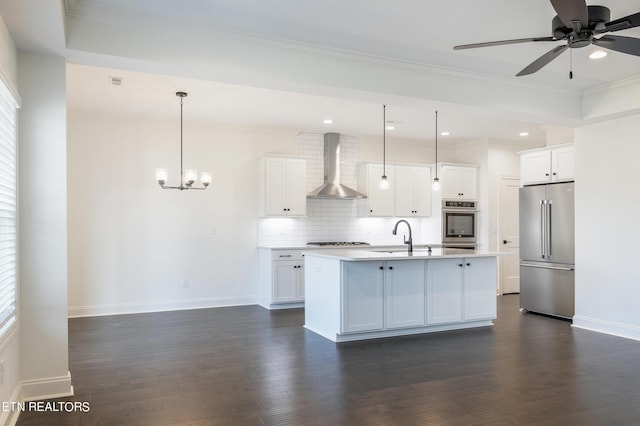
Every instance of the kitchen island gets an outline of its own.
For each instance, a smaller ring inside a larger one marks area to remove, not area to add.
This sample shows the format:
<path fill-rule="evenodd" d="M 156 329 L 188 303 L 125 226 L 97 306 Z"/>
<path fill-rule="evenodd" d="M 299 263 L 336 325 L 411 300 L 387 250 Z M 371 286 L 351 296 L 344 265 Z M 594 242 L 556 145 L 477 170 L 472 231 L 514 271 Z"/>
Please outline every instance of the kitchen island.
<path fill-rule="evenodd" d="M 339 342 L 477 327 L 490 326 L 496 317 L 496 258 L 500 253 L 470 250 L 437 248 L 432 250 L 420 249 L 409 253 L 405 250 L 347 250 L 305 251 L 305 328 L 335 342 Z"/>

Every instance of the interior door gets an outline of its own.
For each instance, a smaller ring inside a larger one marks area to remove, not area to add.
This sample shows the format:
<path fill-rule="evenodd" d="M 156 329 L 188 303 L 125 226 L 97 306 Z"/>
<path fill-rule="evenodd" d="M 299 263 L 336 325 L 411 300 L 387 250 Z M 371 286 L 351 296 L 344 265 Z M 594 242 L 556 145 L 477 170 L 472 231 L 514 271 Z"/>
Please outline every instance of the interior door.
<path fill-rule="evenodd" d="M 516 178 L 500 178 L 499 195 L 499 251 L 512 254 L 499 257 L 499 292 L 503 294 L 520 292 L 520 279 L 519 256 L 520 239 L 519 232 L 519 205 L 518 198 L 520 181 Z"/>

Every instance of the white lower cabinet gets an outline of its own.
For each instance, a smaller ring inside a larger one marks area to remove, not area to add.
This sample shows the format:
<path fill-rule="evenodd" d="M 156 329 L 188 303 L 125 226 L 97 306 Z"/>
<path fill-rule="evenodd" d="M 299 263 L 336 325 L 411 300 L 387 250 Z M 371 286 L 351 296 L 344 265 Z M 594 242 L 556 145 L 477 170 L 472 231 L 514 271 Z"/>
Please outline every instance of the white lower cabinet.
<path fill-rule="evenodd" d="M 343 262 L 342 291 L 342 333 L 370 331 L 421 326 L 425 326 L 425 261 L 388 261 L 384 262 L 369 261 L 365 262 Z"/>
<path fill-rule="evenodd" d="M 463 269 L 464 273 L 464 320 L 473 320 L 491 318 L 496 318 L 497 291 L 496 262 L 495 258 L 470 258 L 464 260 L 464 265 Z"/>
<path fill-rule="evenodd" d="M 443 259 L 435 261 L 428 261 L 427 270 L 427 324 L 432 325 L 476 320 L 493 319 L 496 315 L 496 261 L 494 257 L 463 258 Z"/>
<path fill-rule="evenodd" d="M 341 331 L 344 333 L 381 330 L 384 325 L 383 312 L 384 262 L 367 261 L 365 262 L 349 262 L 343 263 L 342 278 L 342 308 Z"/>
<path fill-rule="evenodd" d="M 425 306 L 425 270 L 426 262 L 420 261 L 386 261 L 385 266 L 385 329 L 422 326 L 426 325 Z"/>
<path fill-rule="evenodd" d="M 294 307 L 302 307 L 304 303 L 304 257 L 301 250 L 274 249 L 262 248 L 259 251 L 259 304 L 268 309 L 278 309 Z"/>
<path fill-rule="evenodd" d="M 442 259 L 427 262 L 427 324 L 431 325 L 458 322 L 462 321 L 462 267 L 460 266 L 462 259 L 455 259 Z"/>
<path fill-rule="evenodd" d="M 302 261 L 273 261 L 273 268 L 274 275 L 273 282 L 273 303 L 283 303 L 300 302 L 304 301 L 304 265 Z"/>

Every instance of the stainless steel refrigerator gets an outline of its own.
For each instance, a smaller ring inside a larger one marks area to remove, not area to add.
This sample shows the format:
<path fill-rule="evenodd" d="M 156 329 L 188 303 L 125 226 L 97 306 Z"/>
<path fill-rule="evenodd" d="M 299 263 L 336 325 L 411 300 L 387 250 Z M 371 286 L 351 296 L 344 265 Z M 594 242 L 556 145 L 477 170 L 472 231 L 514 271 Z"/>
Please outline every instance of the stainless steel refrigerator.
<path fill-rule="evenodd" d="M 574 258 L 574 182 L 531 186 L 520 188 L 519 197 L 520 247 L 520 305 L 523 310 L 536 312 L 571 319 L 574 314 L 575 287 L 574 282 L 575 263 Z"/>

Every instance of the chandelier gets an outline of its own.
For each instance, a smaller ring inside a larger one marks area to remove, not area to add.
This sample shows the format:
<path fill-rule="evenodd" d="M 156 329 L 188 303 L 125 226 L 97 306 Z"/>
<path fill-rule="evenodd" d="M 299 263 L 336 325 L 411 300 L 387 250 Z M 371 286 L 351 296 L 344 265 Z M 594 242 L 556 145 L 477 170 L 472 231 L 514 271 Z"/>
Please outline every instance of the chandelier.
<path fill-rule="evenodd" d="M 158 168 L 155 173 L 156 179 L 162 189 L 171 189 L 186 190 L 190 189 L 203 190 L 208 187 L 212 180 L 211 174 L 207 172 L 202 172 L 200 176 L 200 181 L 203 187 L 194 187 L 193 185 L 196 181 L 198 177 L 197 169 L 183 169 L 183 98 L 187 96 L 187 92 L 176 92 L 176 96 L 180 97 L 180 186 L 171 186 L 165 185 L 168 177 L 168 172 L 166 168 Z"/>

